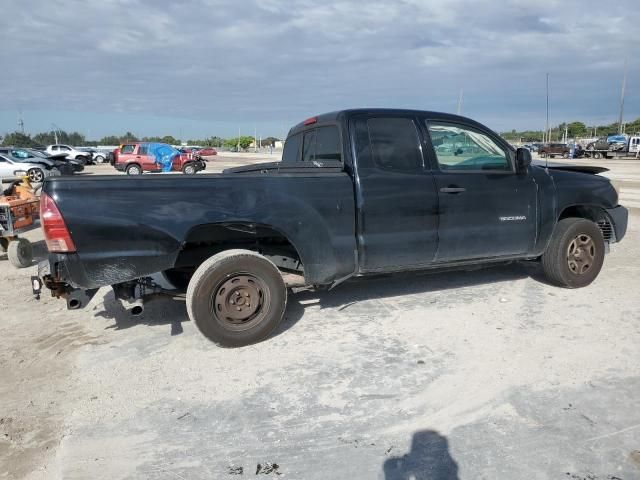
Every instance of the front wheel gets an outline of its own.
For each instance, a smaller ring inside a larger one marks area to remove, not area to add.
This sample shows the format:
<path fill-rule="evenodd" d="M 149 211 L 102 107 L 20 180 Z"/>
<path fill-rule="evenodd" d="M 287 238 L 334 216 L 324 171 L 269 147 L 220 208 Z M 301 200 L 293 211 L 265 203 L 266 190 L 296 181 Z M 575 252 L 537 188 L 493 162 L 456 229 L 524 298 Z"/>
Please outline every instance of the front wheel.
<path fill-rule="evenodd" d="M 602 158 L 602 154 L 599 152 L 595 152 L 593 155 L 594 159 L 600 159 Z"/>
<path fill-rule="evenodd" d="M 193 163 L 188 163 L 184 165 L 182 169 L 183 174 L 192 175 L 196 173 L 196 169 Z"/>
<path fill-rule="evenodd" d="M 586 286 L 593 282 L 601 270 L 604 261 L 605 245 L 603 236 L 599 228 L 594 222 L 580 218 L 564 218 L 557 223 L 550 242 L 542 258 L 542 266 L 545 274 L 549 281 L 555 285 L 567 288 L 578 288 Z"/>
<path fill-rule="evenodd" d="M 43 171 L 41 169 L 33 168 L 34 169 L 30 169 L 27 173 L 30 181 L 34 183 L 41 183 L 44 179 L 45 176 Z"/>
<path fill-rule="evenodd" d="M 279 324 L 284 314 L 287 297 L 287 291 L 280 272 L 272 262 L 259 254 L 246 250 L 229 250 L 214 255 L 200 265 L 189 282 L 186 301 L 189 317 L 206 337 L 217 344 L 227 347 L 237 347 L 252 344 L 265 339 Z"/>
<path fill-rule="evenodd" d="M 569 158 L 569 154 L 568 152 L 564 152 L 562 155 L 562 158 L 567 159 Z"/>

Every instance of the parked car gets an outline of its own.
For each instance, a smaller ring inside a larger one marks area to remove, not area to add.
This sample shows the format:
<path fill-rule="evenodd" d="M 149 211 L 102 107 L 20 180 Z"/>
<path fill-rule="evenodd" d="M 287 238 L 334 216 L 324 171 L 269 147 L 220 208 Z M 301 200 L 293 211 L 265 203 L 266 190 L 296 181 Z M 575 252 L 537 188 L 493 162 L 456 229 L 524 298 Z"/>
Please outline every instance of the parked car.
<path fill-rule="evenodd" d="M 83 151 L 67 145 L 60 144 L 56 144 L 47 146 L 45 151 L 50 155 L 66 154 L 67 158 L 72 159 L 79 160 L 83 162 L 83 164 L 91 163 L 92 159 L 92 153 L 87 151 Z"/>
<path fill-rule="evenodd" d="M 57 168 L 62 175 L 71 175 L 74 173 L 82 171 L 84 167 L 79 161 L 73 160 L 69 160 L 64 157 L 52 157 L 41 151 L 28 148 L 4 147 L 0 147 L 0 153 L 9 158 L 15 161 L 25 163 L 39 164 L 46 168 Z"/>
<path fill-rule="evenodd" d="M 31 182 L 38 183 L 42 182 L 46 178 L 60 175 L 60 173 L 55 167 L 46 167 L 39 163 L 33 163 L 15 160 L 4 155 L 0 155 L 0 178 L 17 177 L 23 174 L 26 174 Z"/>
<path fill-rule="evenodd" d="M 571 149 L 568 145 L 561 143 L 548 143 L 542 145 L 538 150 L 539 155 L 544 158 L 548 157 L 552 158 L 558 156 L 565 158 L 569 158 Z"/>
<path fill-rule="evenodd" d="M 586 150 L 590 151 L 597 150 L 609 150 L 609 144 L 606 137 L 599 137 L 596 141 L 588 143 L 586 146 Z"/>
<path fill-rule="evenodd" d="M 216 149 L 212 147 L 206 147 L 199 150 L 198 153 L 201 157 L 214 156 L 218 154 L 218 153 Z"/>
<path fill-rule="evenodd" d="M 150 142 L 136 142 L 121 145 L 114 154 L 114 166 L 117 170 L 126 172 L 129 175 L 139 175 L 145 172 L 162 172 L 162 166 L 157 160 L 155 156 L 149 153 Z M 173 159 L 171 171 L 180 171 L 186 174 L 194 174 L 206 168 L 205 162 L 201 160 L 198 156 L 190 153 L 181 153 L 179 151 Z"/>
<path fill-rule="evenodd" d="M 443 113 L 389 109 L 362 109 L 333 112 L 308 119 L 290 129 L 281 162 L 239 167 L 215 175 L 139 180 L 87 176 L 46 181 L 41 199 L 42 225 L 50 257 L 38 267 L 41 283 L 66 300 L 69 309 L 85 307 L 100 287 L 111 286 L 116 297 L 140 314 L 147 295 L 184 294 L 189 317 L 206 337 L 225 346 L 246 345 L 264 339 L 278 326 L 286 309 L 287 286 L 331 288 L 350 278 L 375 274 L 428 269 L 434 271 L 524 260 L 538 263 L 552 284 L 570 288 L 587 286 L 599 275 L 609 244 L 622 240 L 626 232 L 628 215 L 609 179 L 595 174 L 607 170 L 596 167 L 532 165 L 529 150 L 511 148 L 497 133 L 470 119 Z M 176 287 L 172 291 L 152 280 L 160 272 Z M 462 139 L 481 153 L 468 154 L 458 143 Z M 444 145 L 453 145 L 455 156 Z"/>
<path fill-rule="evenodd" d="M 107 163 L 108 159 L 109 152 L 108 151 L 92 147 L 79 147 L 78 150 L 92 154 L 91 162 L 92 164 Z"/>

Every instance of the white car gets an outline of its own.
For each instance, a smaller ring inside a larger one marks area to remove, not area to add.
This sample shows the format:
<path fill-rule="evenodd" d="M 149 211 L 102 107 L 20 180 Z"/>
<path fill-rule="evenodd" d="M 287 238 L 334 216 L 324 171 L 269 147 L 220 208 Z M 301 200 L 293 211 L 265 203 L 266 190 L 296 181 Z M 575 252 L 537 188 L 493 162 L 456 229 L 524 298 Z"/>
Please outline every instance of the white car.
<path fill-rule="evenodd" d="M 0 155 L 0 178 L 12 178 L 21 176 L 25 174 L 29 176 L 30 181 L 36 183 L 40 183 L 47 177 L 60 175 L 59 169 L 54 168 L 48 169 L 44 168 L 42 164 L 19 162 L 15 161 L 4 156 Z"/>
<path fill-rule="evenodd" d="M 48 145 L 45 151 L 50 155 L 57 155 L 66 154 L 66 159 L 73 159 L 82 160 L 84 164 L 92 160 L 92 156 L 91 152 L 83 151 L 67 145 L 60 144 Z"/>

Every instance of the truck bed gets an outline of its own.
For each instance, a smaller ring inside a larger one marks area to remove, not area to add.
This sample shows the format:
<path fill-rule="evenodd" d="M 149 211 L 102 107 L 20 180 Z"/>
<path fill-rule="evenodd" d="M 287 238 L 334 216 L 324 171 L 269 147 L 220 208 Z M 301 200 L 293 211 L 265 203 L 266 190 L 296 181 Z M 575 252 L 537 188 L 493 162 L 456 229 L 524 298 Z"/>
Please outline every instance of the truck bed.
<path fill-rule="evenodd" d="M 356 244 L 353 182 L 346 173 L 334 169 L 310 168 L 302 172 L 272 172 L 268 175 L 258 172 L 215 174 L 202 174 L 191 176 L 165 175 L 142 177 L 108 176 L 57 178 L 45 182 L 43 190 L 54 199 L 65 221 L 77 249 L 76 253 L 51 255 L 51 266 L 58 269 L 62 279 L 79 288 L 94 288 L 131 280 L 173 267 L 180 252 L 190 239 L 189 234 L 200 226 L 214 224 L 267 226 L 281 233 L 291 241 L 304 264 L 306 280 L 310 283 L 324 284 L 354 272 Z"/>

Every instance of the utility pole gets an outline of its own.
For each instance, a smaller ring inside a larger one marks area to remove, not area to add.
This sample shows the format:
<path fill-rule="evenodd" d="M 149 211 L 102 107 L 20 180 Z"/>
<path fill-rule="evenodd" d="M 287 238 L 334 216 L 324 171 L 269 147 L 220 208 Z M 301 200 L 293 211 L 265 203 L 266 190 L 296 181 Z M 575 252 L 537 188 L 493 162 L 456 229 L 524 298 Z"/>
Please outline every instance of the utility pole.
<path fill-rule="evenodd" d="M 547 73 L 546 76 L 546 126 L 545 131 L 547 134 L 547 143 L 550 142 L 549 118 L 549 73 Z"/>
<path fill-rule="evenodd" d="M 17 120 L 18 127 L 21 133 L 24 134 L 24 123 L 22 117 L 22 112 L 20 111 L 18 115 L 18 122 Z"/>
<path fill-rule="evenodd" d="M 457 115 L 460 115 L 462 111 L 463 95 L 463 90 L 461 87 L 459 94 L 457 105 Z"/>
<path fill-rule="evenodd" d="M 628 60 L 629 59 L 625 58 L 624 73 L 622 84 L 620 106 L 618 127 L 618 133 L 621 134 L 623 133 L 623 121 L 624 103 L 625 97 L 626 83 L 628 67 Z"/>
<path fill-rule="evenodd" d="M 254 153 L 257 153 L 257 146 L 258 148 L 257 141 L 257 128 L 255 124 L 254 125 Z"/>

